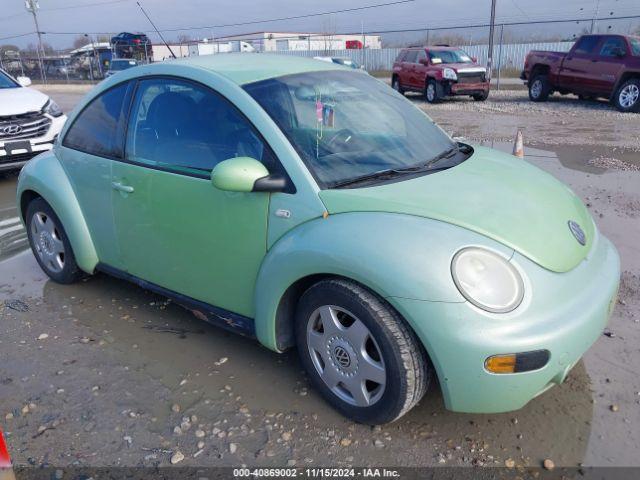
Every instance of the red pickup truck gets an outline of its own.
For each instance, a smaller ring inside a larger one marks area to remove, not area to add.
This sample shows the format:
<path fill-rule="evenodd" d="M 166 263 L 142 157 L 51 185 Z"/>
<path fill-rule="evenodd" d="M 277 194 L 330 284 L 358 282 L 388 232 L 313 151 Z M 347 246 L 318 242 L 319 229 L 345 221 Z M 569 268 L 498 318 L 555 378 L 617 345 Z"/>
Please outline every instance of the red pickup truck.
<path fill-rule="evenodd" d="M 487 99 L 490 87 L 485 67 L 480 66 L 475 59 L 459 48 L 444 46 L 428 46 L 426 47 L 412 47 L 401 50 L 393 65 L 392 82 L 392 88 L 403 94 L 407 90 L 422 92 L 429 103 L 435 103 L 450 95 L 469 95 L 479 102 Z"/>
<path fill-rule="evenodd" d="M 526 58 L 521 79 L 526 80 L 529 90 L 529 98 L 535 102 L 545 101 L 554 91 L 564 94 L 573 93 L 582 98 L 608 98 L 621 112 L 640 111 L 640 37 L 617 35 L 585 35 L 579 38 L 568 53 L 541 51 L 530 51 Z"/>

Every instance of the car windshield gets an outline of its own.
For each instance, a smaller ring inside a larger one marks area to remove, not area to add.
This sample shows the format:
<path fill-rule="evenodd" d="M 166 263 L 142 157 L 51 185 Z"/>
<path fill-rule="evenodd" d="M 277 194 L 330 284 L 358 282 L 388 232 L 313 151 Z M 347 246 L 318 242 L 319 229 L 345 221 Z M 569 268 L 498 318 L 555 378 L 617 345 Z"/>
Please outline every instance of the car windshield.
<path fill-rule="evenodd" d="M 110 66 L 110 70 L 114 71 L 118 71 L 123 70 L 136 66 L 136 62 L 132 60 L 126 60 L 122 61 L 112 61 Z"/>
<path fill-rule="evenodd" d="M 473 63 L 472 59 L 464 51 L 460 50 L 429 50 L 429 56 L 431 63 L 435 64 L 440 63 L 448 64 L 453 63 Z"/>
<path fill-rule="evenodd" d="M 632 54 L 635 56 L 640 56 L 640 38 L 636 37 L 629 37 L 629 41 L 631 46 Z"/>
<path fill-rule="evenodd" d="M 19 85 L 12 79 L 7 75 L 4 72 L 0 71 L 0 89 L 13 88 L 19 87 Z"/>
<path fill-rule="evenodd" d="M 344 71 L 322 71 L 283 76 L 246 85 L 245 89 L 266 111 L 292 143 L 322 189 L 331 188 L 359 178 L 374 175 L 378 172 L 415 167 L 457 148 L 455 143 L 432 120 L 409 101 L 382 82 L 360 72 Z"/>

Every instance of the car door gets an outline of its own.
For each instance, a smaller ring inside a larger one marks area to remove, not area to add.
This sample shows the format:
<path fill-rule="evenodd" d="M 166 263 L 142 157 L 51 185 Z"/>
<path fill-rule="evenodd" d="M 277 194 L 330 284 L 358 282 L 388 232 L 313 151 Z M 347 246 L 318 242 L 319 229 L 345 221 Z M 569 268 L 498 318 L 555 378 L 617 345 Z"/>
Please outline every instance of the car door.
<path fill-rule="evenodd" d="M 600 37 L 592 35 L 587 35 L 580 38 L 569 53 L 566 56 L 562 64 L 559 74 L 559 85 L 571 91 L 579 93 L 590 93 L 596 90 L 595 68 L 596 48 L 599 43 Z"/>
<path fill-rule="evenodd" d="M 422 90 L 426 87 L 425 82 L 428 67 L 427 64 L 428 61 L 426 51 L 422 49 L 417 52 L 416 63 L 414 67 L 414 79 L 416 88 L 418 88 Z"/>
<path fill-rule="evenodd" d="M 408 50 L 403 61 L 403 69 L 402 67 L 403 75 L 401 81 L 402 85 L 408 87 L 413 88 L 415 87 L 414 70 L 415 63 L 417 55 L 417 50 Z"/>
<path fill-rule="evenodd" d="M 139 81 L 129 117 L 125 161 L 114 164 L 112 181 L 115 192 L 113 204 L 119 247 L 128 273 L 176 293 L 252 318 L 254 314 L 253 299 L 254 284 L 266 249 L 269 194 L 256 192 L 249 193 L 227 192 L 216 189 L 210 181 L 211 169 L 221 161 L 238 156 L 248 156 L 262 161 L 270 172 L 274 171 L 276 161 L 272 152 L 245 117 L 225 99 L 205 86 L 176 78 L 152 78 Z"/>
<path fill-rule="evenodd" d="M 620 36 L 606 36 L 602 41 L 598 49 L 599 53 L 597 59 L 597 64 L 595 80 L 596 84 L 597 92 L 608 96 L 612 93 L 617 81 L 625 67 L 626 57 L 628 54 L 626 41 Z"/>
<path fill-rule="evenodd" d="M 133 88 L 131 82 L 123 82 L 107 90 L 90 102 L 77 117 L 66 133 L 59 150 L 58 155 L 71 182 L 90 232 L 100 261 L 118 268 L 122 266 L 113 220 L 111 177 L 114 160 L 122 160 L 124 153 L 124 137 L 126 116 Z"/>

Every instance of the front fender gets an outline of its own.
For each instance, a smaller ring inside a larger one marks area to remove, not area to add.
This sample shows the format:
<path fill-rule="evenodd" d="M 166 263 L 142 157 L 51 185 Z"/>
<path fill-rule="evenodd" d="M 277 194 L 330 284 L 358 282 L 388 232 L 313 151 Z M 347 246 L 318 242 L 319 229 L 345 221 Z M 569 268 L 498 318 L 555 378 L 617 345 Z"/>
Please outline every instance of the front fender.
<path fill-rule="evenodd" d="M 257 339 L 267 347 L 278 351 L 277 312 L 280 302 L 288 288 L 298 281 L 312 275 L 334 275 L 348 278 L 360 283 L 393 303 L 393 297 L 439 302 L 465 302 L 451 279 L 450 265 L 453 255 L 463 246 L 485 246 L 509 258 L 513 255 L 513 250 L 469 230 L 439 221 L 410 215 L 372 212 L 355 212 L 335 215 L 306 222 L 290 231 L 271 248 L 264 260 L 257 279 L 255 294 L 256 313 L 255 322 Z"/>
<path fill-rule="evenodd" d="M 60 219 L 70 242 L 79 268 L 88 273 L 92 274 L 99 260 L 85 220 L 70 182 L 62 166 L 54 153 L 50 151 L 33 159 L 24 166 L 20 174 L 17 189 L 17 203 L 21 220 L 25 223 L 26 203 L 22 201 L 32 192 L 43 198 L 52 208 Z"/>

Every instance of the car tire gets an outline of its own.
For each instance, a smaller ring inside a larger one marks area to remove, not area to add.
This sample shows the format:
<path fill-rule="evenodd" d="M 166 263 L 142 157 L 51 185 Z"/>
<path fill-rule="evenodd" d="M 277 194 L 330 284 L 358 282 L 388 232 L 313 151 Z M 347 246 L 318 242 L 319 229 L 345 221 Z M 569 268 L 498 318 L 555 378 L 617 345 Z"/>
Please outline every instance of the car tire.
<path fill-rule="evenodd" d="M 640 78 L 632 78 L 621 84 L 616 91 L 613 99 L 613 103 L 618 110 L 622 112 L 640 112 Z"/>
<path fill-rule="evenodd" d="M 399 315 L 379 297 L 356 283 L 341 279 L 329 279 L 315 284 L 303 294 L 298 304 L 296 314 L 296 339 L 300 357 L 313 385 L 331 406 L 345 416 L 358 422 L 373 425 L 388 423 L 398 418 L 408 411 L 422 398 L 428 387 L 433 372 L 421 343 Z"/>
<path fill-rule="evenodd" d="M 547 100 L 551 90 L 548 78 L 548 76 L 544 74 L 541 74 L 534 76 L 529 84 L 529 97 L 531 101 L 536 102 L 542 102 Z"/>
<path fill-rule="evenodd" d="M 26 215 L 26 225 L 28 240 L 35 257 L 42 270 L 53 280 L 58 283 L 67 284 L 79 281 L 85 274 L 79 269 L 68 237 L 60 220 L 48 203 L 41 198 L 36 198 L 28 204 Z"/>
<path fill-rule="evenodd" d="M 404 95 L 405 91 L 402 87 L 400 83 L 399 77 L 395 76 L 392 79 L 392 85 L 391 83 L 392 88 L 402 95 Z"/>
<path fill-rule="evenodd" d="M 443 86 L 440 83 L 433 79 L 429 79 L 426 84 L 425 89 L 425 98 L 428 103 L 439 103 L 444 96 Z"/>
<path fill-rule="evenodd" d="M 487 92 L 479 93 L 481 94 L 472 95 L 472 97 L 474 100 L 475 101 L 486 101 L 489 95 L 489 91 L 485 91 Z"/>

